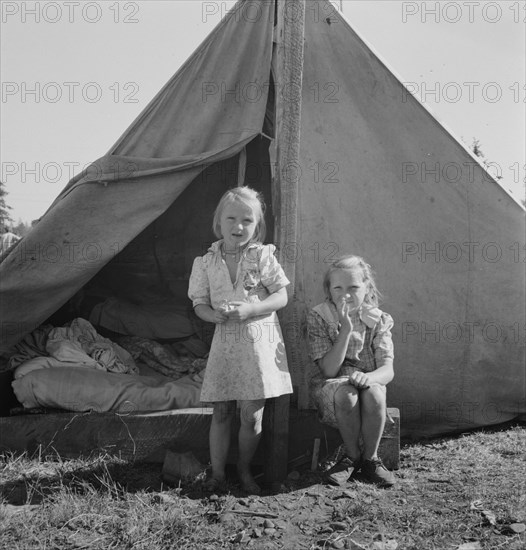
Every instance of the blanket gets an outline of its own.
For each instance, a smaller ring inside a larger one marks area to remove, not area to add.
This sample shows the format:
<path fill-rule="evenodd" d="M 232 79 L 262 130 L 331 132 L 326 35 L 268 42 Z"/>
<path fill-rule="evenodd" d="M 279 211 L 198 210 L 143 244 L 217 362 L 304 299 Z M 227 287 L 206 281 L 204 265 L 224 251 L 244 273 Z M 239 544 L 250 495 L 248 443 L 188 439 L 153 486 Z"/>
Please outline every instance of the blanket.
<path fill-rule="evenodd" d="M 121 413 L 145 412 L 200 407 L 200 395 L 203 373 L 197 373 L 174 380 L 136 375 L 124 375 L 98 370 L 61 367 L 51 369 L 42 369 L 36 370 L 12 382 L 12 387 L 17 398 L 26 409 L 44 407 L 79 412 L 107 412 L 112 411 Z"/>

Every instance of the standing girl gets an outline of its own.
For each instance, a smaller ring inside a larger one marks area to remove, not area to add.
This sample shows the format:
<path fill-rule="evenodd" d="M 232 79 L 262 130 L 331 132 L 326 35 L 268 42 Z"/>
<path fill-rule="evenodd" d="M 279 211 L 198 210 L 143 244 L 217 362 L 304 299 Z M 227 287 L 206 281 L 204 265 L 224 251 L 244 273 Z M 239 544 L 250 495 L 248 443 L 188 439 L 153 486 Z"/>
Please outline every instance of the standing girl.
<path fill-rule="evenodd" d="M 312 395 L 318 409 L 320 420 L 339 429 L 347 452 L 327 473 L 327 479 L 330 483 L 340 485 L 349 480 L 352 474 L 360 470 L 365 480 L 383 486 L 392 486 L 395 481 L 393 474 L 386 469 L 377 454 L 386 419 L 386 385 L 394 378 L 393 363 L 393 345 L 391 335 L 392 317 L 378 308 L 379 295 L 370 266 L 360 257 L 348 255 L 338 259 L 328 268 L 323 284 L 326 296 L 326 301 L 310 310 L 307 319 L 310 355 L 319 368 L 319 373 L 312 378 L 311 385 Z M 360 435 L 363 441 L 363 449 L 359 445 Z"/>
<path fill-rule="evenodd" d="M 239 452 L 237 467 L 242 489 L 255 495 L 261 491 L 251 474 L 250 464 L 261 436 L 265 399 L 293 392 L 280 326 L 275 312 L 287 304 L 286 286 L 290 283 L 274 255 L 275 246 L 261 244 L 265 237 L 264 205 L 258 193 L 247 187 L 238 187 L 225 192 L 216 209 L 213 220 L 213 231 L 220 240 L 213 243 L 206 255 L 195 259 L 189 282 L 189 296 L 199 318 L 216 324 L 201 393 L 201 402 L 213 402 L 214 411 L 210 432 L 210 449 L 212 472 L 207 488 L 213 490 L 225 480 L 225 469 L 230 440 L 231 423 L 236 413 L 236 401 L 240 409 Z"/>

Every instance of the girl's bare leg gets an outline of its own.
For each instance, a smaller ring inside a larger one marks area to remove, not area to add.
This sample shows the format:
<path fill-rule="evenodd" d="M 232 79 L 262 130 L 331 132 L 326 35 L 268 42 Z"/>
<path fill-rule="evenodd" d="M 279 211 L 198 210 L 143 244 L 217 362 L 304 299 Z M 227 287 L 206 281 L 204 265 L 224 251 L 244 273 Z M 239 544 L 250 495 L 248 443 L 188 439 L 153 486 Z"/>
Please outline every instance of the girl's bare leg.
<path fill-rule="evenodd" d="M 219 481 L 225 481 L 225 470 L 227 457 L 230 444 L 231 428 L 231 424 L 236 412 L 236 401 L 227 401 L 223 402 L 215 402 L 209 437 L 211 463 L 212 465 L 212 477 Z"/>
<path fill-rule="evenodd" d="M 359 440 L 362 420 L 359 400 L 360 396 L 360 392 L 355 387 L 350 384 L 346 384 L 341 386 L 336 392 L 334 397 L 336 418 L 339 430 L 346 448 L 348 456 L 354 460 L 360 460 L 361 451 L 359 445 Z"/>
<path fill-rule="evenodd" d="M 253 493 L 258 493 L 260 490 L 253 477 L 251 471 L 250 464 L 254 455 L 262 434 L 262 423 L 265 400 L 262 399 L 258 400 L 248 400 L 239 402 L 240 408 L 240 420 L 241 422 L 238 439 L 239 446 L 238 473 L 243 489 Z"/>
<path fill-rule="evenodd" d="M 364 459 L 368 460 L 377 457 L 378 449 L 383 432 L 385 423 L 386 412 L 386 396 L 385 387 L 378 385 L 373 385 L 368 389 L 360 391 L 360 403 L 362 423 L 362 436 L 364 444 Z"/>

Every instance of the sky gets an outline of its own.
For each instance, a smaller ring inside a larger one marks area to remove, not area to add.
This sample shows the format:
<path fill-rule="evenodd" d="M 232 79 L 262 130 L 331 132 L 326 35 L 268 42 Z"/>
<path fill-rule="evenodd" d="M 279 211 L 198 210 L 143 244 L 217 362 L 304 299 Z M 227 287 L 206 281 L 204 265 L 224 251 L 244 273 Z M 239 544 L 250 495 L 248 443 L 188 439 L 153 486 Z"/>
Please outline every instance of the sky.
<path fill-rule="evenodd" d="M 170 77 L 172 76 L 235 2 L 195 0 L 127 0 L 1 1 L 0 76 L 2 84 L 0 108 L 0 179 L 5 183 L 12 219 L 28 222 L 41 216 L 73 175 L 107 152 Z M 421 2 L 390 0 L 343 0 L 335 2 L 354 29 L 407 87 L 457 139 L 469 146 L 476 137 L 494 176 L 501 176 L 500 183 L 519 200 L 524 197 L 526 135 L 526 1 L 463 1 Z"/>

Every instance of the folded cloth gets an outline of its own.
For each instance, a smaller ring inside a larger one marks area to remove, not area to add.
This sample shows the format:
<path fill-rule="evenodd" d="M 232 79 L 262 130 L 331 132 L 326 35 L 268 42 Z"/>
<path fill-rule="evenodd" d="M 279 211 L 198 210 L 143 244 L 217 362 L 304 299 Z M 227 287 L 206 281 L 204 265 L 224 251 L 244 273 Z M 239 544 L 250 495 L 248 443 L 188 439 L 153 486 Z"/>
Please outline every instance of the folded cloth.
<path fill-rule="evenodd" d="M 10 369 L 14 371 L 14 377 L 18 378 L 38 368 L 62 367 L 84 367 L 125 374 L 138 374 L 138 369 L 132 356 L 127 351 L 108 339 L 101 336 L 87 320 L 78 317 L 63 327 L 54 327 L 47 325 L 38 328 L 24 338 L 16 347 L 16 352 L 10 359 L 8 365 Z"/>
<path fill-rule="evenodd" d="M 15 353 L 9 358 L 8 365 L 8 369 L 12 370 L 28 360 L 42 356 L 47 356 L 46 345 L 49 334 L 54 327 L 51 325 L 41 325 L 23 338 L 15 347 Z"/>
<path fill-rule="evenodd" d="M 98 334 L 93 326 L 86 320 L 82 318 L 76 318 L 67 326 L 54 328 L 50 331 L 46 345 L 46 350 L 49 355 L 61 361 L 70 362 L 77 362 L 86 366 L 118 373 L 137 373 L 138 370 L 132 357 L 128 352 L 116 344 Z"/>
<path fill-rule="evenodd" d="M 206 366 L 206 358 L 201 358 L 183 357 L 177 354 L 173 345 L 164 345 L 157 342 L 139 337 L 126 337 L 119 338 L 119 344 L 129 352 L 135 360 L 144 362 L 150 368 L 162 374 L 171 378 L 176 379 L 188 374 L 202 371 Z"/>

